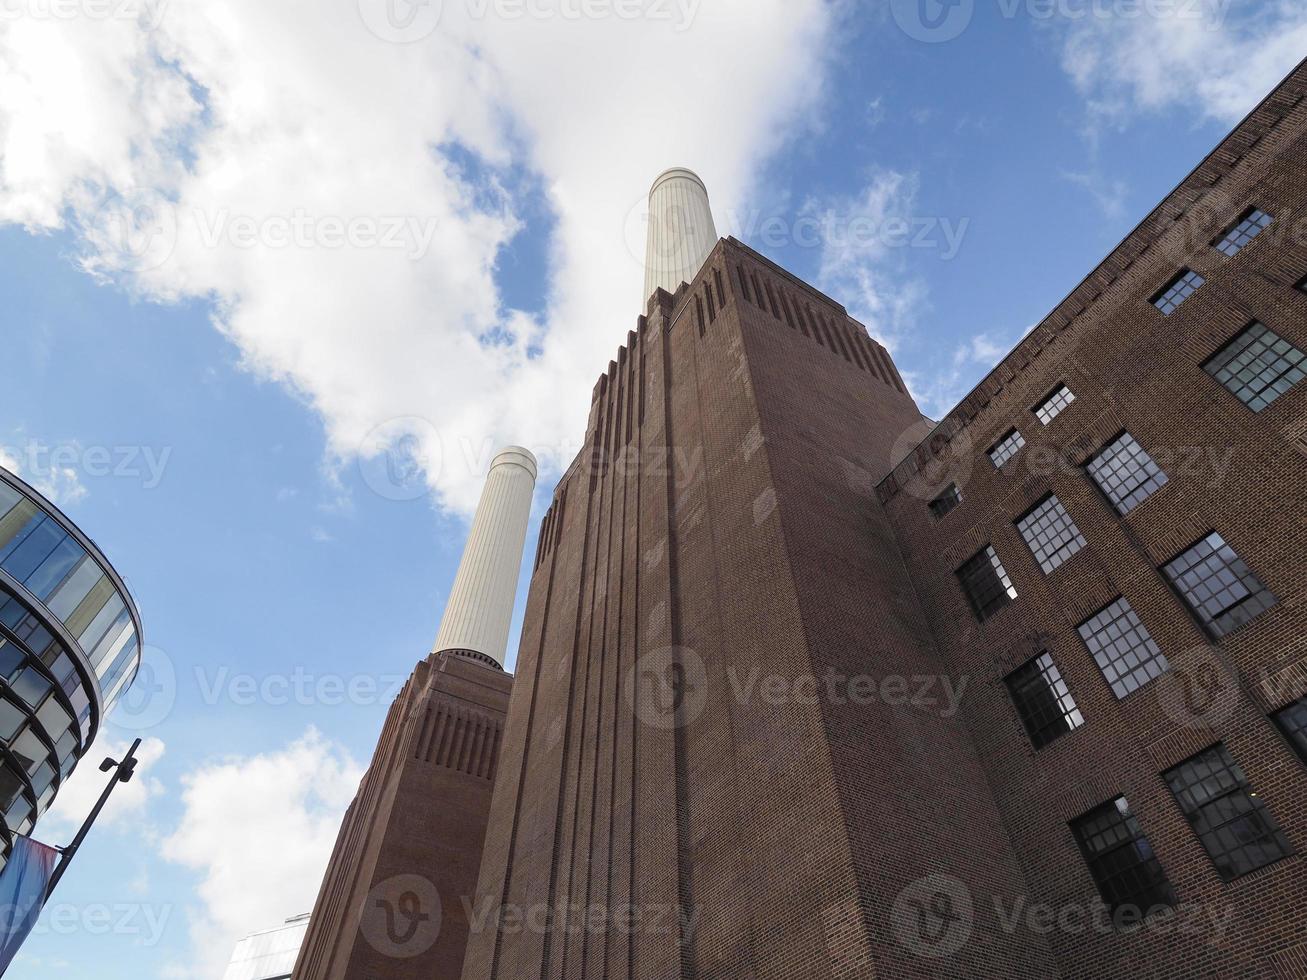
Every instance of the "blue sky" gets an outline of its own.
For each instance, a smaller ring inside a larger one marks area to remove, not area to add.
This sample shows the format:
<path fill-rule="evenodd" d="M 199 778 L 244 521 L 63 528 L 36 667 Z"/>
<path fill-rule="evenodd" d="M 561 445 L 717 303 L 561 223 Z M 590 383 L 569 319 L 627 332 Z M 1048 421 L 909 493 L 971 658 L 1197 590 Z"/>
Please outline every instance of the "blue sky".
<path fill-rule="evenodd" d="M 0 394 L 0 445 L 6 460 L 57 498 L 124 574 L 142 609 L 149 652 L 139 691 L 111 720 L 98 756 L 141 734 L 148 764 L 91 839 L 10 977 L 217 978 L 237 937 L 309 909 L 341 814 L 369 757 L 390 697 L 433 640 L 481 477 L 493 446 L 513 440 L 534 448 L 544 463 L 539 506 L 582 435 L 591 386 L 640 312 L 640 203 L 651 178 L 672 164 L 697 168 L 710 186 L 720 226 L 831 293 L 891 346 L 926 413 L 938 418 L 1093 267 L 1307 51 L 1307 14 L 1291 2 L 1097 3 L 964 2 L 821 3 L 816 0 L 703 0 L 666 8 L 647 0 L 640 19 L 562 17 L 576 5 L 539 2 L 521 19 L 495 4 L 447 2 L 417 36 L 390 37 L 369 0 L 306 3 L 215 0 L 205 5 L 137 3 L 143 21 L 87 13 L 55 22 L 34 2 L 0 25 L 0 262 L 7 372 Z M 102 783 L 86 764 L 35 836 L 63 844 Z M 428 465 L 422 485 L 387 484 L 387 447 L 407 434 Z"/>

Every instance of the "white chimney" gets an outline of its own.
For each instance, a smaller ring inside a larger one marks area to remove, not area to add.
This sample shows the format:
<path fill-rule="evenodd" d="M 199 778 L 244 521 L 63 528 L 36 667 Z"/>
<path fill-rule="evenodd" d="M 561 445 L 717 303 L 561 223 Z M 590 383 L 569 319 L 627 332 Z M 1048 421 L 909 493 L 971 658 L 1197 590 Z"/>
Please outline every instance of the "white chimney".
<path fill-rule="evenodd" d="M 485 657 L 502 668 L 504 664 L 537 473 L 536 458 L 527 450 L 516 446 L 501 450 L 492 462 L 436 640 L 434 653 L 457 652 Z"/>
<path fill-rule="evenodd" d="M 665 172 L 656 179 L 649 193 L 649 212 L 646 256 L 645 303 L 659 286 L 673 294 L 681 283 L 693 281 L 718 239 L 706 187 L 701 179 L 689 169 L 674 168 Z"/>

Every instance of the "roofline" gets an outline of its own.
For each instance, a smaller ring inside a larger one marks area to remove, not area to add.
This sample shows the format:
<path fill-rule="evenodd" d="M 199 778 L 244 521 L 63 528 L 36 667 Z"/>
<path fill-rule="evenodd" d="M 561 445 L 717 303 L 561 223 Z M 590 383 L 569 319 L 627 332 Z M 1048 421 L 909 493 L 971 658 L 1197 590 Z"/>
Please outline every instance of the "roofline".
<path fill-rule="evenodd" d="M 951 419 L 960 408 L 990 382 L 1016 353 L 1034 337 L 1040 328 L 1048 324 L 1062 307 L 1075 298 L 1075 294 L 1091 282 L 1129 242 L 1153 220 L 1217 154 L 1223 146 L 1248 125 L 1254 116 L 1268 104 L 1292 80 L 1307 69 L 1307 58 L 1304 58 L 1218 142 L 1212 150 L 1168 192 L 1156 206 L 1121 239 L 1094 268 L 1027 333 L 1015 343 L 1012 347 L 979 382 L 949 409 L 921 442 L 908 451 L 878 486 L 882 487 L 897 476 L 903 464 L 931 441 L 943 425 Z"/>
<path fill-rule="evenodd" d="M 134 598 L 122 578 L 102 550 L 58 507 L 45 496 L 21 478 L 4 467 L 0 467 L 0 479 L 30 498 L 48 514 L 56 519 L 67 532 L 92 556 L 111 579 L 115 587 L 123 597 L 132 616 L 138 641 L 143 652 L 144 646 L 144 636 L 140 614 Z"/>

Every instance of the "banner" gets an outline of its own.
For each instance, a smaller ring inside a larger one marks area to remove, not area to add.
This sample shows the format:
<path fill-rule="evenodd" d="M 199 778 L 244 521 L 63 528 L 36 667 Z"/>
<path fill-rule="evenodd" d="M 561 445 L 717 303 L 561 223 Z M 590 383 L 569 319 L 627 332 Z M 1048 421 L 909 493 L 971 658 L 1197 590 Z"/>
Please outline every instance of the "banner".
<path fill-rule="evenodd" d="M 19 835 L 15 840 L 8 862 L 0 874 L 0 976 L 5 973 L 19 949 L 33 928 L 43 908 L 48 885 L 60 853 L 52 848 Z"/>

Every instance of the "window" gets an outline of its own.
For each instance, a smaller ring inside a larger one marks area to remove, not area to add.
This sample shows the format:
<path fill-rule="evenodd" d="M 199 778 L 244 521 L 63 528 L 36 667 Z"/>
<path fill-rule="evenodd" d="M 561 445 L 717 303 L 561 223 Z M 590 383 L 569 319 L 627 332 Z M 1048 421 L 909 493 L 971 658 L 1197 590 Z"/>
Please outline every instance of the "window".
<path fill-rule="evenodd" d="M 1307 375 L 1303 352 L 1259 322 L 1254 322 L 1202 366 L 1205 370 L 1255 412 L 1260 412 L 1288 391 Z"/>
<path fill-rule="evenodd" d="M 1078 627 L 1079 633 L 1118 699 L 1126 697 L 1152 680 L 1169 670 L 1169 663 L 1133 609 L 1125 598 L 1120 598 Z"/>
<path fill-rule="evenodd" d="M 1051 394 L 1038 406 L 1034 410 L 1041 423 L 1046 426 L 1075 400 L 1075 396 L 1064 383 Z"/>
<path fill-rule="evenodd" d="M 1292 850 L 1274 818 L 1251 788 L 1243 771 L 1230 754 L 1224 743 L 1219 743 L 1163 774 L 1182 811 L 1223 879 L 1229 881 L 1291 855 Z"/>
<path fill-rule="evenodd" d="M 983 550 L 963 564 L 956 573 L 979 621 L 984 622 L 1019 596 L 1005 569 L 992 546 L 986 546 Z"/>
<path fill-rule="evenodd" d="M 1025 440 L 1018 430 L 1013 429 L 989 450 L 989 456 L 994 465 L 1000 469 L 1009 460 L 1014 457 L 1025 444 Z"/>
<path fill-rule="evenodd" d="M 1168 878 L 1125 798 L 1117 797 L 1072 822 L 1071 827 L 1102 897 L 1119 925 L 1131 920 L 1140 921 L 1149 910 L 1162 906 L 1173 907 L 1177 899 Z"/>
<path fill-rule="evenodd" d="M 1255 207 L 1250 209 L 1219 239 L 1213 243 L 1215 248 L 1228 256 L 1234 256 L 1254 239 L 1261 231 L 1272 223 L 1272 217 Z"/>
<path fill-rule="evenodd" d="M 1242 626 L 1277 603 L 1275 597 L 1218 533 L 1214 532 L 1163 567 L 1165 573 L 1202 623 L 1214 637 L 1219 638 Z"/>
<path fill-rule="evenodd" d="M 942 518 L 961 504 L 962 498 L 960 491 L 956 484 L 950 484 L 948 488 L 937 498 L 930 502 L 930 508 L 936 518 Z"/>
<path fill-rule="evenodd" d="M 1205 279 L 1197 273 L 1188 269 L 1184 269 L 1161 290 L 1153 297 L 1152 302 L 1164 315 L 1170 315 L 1191 295 L 1205 283 Z"/>
<path fill-rule="evenodd" d="M 1296 288 L 1303 292 L 1307 293 L 1307 277 L 1305 277 L 1296 284 Z"/>
<path fill-rule="evenodd" d="M 1034 748 L 1041 749 L 1059 737 L 1082 726 L 1084 720 L 1058 668 L 1048 653 L 1044 652 L 1024 665 L 1004 680 Z"/>
<path fill-rule="evenodd" d="M 1128 432 L 1120 436 L 1087 465 L 1088 473 L 1122 516 L 1127 514 L 1168 482 L 1168 477 Z"/>
<path fill-rule="evenodd" d="M 1307 698 L 1303 698 L 1278 712 L 1274 717 L 1274 721 L 1305 763 L 1307 763 Z"/>
<path fill-rule="evenodd" d="M 1045 574 L 1049 574 L 1086 546 L 1087 542 L 1064 507 L 1055 495 L 1051 495 L 1016 522 L 1018 529 L 1039 562 Z"/>

